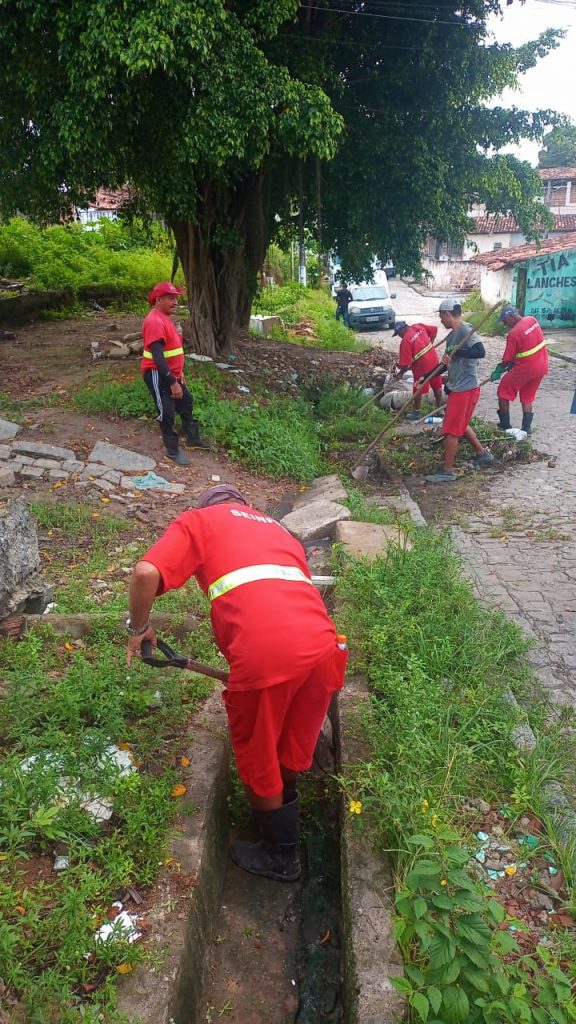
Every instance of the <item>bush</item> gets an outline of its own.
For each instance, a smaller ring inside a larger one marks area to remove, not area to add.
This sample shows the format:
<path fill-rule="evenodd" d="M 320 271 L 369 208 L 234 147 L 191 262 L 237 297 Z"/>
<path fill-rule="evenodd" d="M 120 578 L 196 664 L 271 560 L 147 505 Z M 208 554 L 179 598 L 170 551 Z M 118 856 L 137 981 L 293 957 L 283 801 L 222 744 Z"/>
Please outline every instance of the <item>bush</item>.
<path fill-rule="evenodd" d="M 130 228 L 119 222 L 101 221 L 97 230 L 90 230 L 78 224 L 60 225 L 42 229 L 17 216 L 0 227 L 0 273 L 6 276 L 26 278 L 31 286 L 37 289 L 77 288 L 89 285 L 115 289 L 127 296 L 141 296 L 152 287 L 155 282 L 170 277 L 172 266 L 172 257 L 167 235 L 158 225 L 146 231 L 143 225 Z"/>
<path fill-rule="evenodd" d="M 489 308 L 482 299 L 478 291 L 474 291 L 462 305 L 464 319 L 474 326 L 477 327 L 486 315 Z M 489 336 L 502 336 L 506 334 L 507 329 L 504 324 L 499 321 L 501 307 L 499 307 L 481 327 L 481 334 Z"/>
<path fill-rule="evenodd" d="M 280 316 L 286 325 L 293 326 L 305 321 L 312 324 L 315 334 L 315 338 L 301 338 L 285 333 L 283 337 L 296 343 L 337 350 L 358 351 L 364 347 L 358 344 L 353 332 L 335 319 L 335 304 L 327 291 L 320 289 L 310 289 L 296 283 L 292 283 L 280 288 L 267 288 L 255 299 L 254 312 L 263 314 Z"/>

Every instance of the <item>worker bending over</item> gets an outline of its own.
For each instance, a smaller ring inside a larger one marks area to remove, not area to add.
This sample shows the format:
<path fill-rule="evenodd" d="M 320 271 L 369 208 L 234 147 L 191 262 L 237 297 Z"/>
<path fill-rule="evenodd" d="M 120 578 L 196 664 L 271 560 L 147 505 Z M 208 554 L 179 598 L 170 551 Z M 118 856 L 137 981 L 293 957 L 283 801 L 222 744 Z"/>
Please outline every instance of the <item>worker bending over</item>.
<path fill-rule="evenodd" d="M 448 397 L 445 414 L 441 430 L 444 437 L 445 452 L 443 468 L 425 478 L 430 484 L 452 483 L 457 479 L 454 470 L 455 460 L 461 438 L 465 438 L 472 446 L 476 454 L 472 461 L 475 468 L 485 468 L 493 463 L 494 456 L 484 448 L 469 424 L 480 395 L 478 376 L 478 361 L 485 357 L 485 347 L 471 325 L 462 319 L 460 304 L 452 299 L 442 300 L 438 311 L 441 322 L 450 332 L 446 339 L 446 349 L 441 362 L 447 370 L 447 380 L 445 387 Z M 467 335 L 471 335 L 461 349 L 451 355 L 455 348 Z"/>
<path fill-rule="evenodd" d="M 511 429 L 510 412 L 510 401 L 514 401 L 519 393 L 522 409 L 522 430 L 530 434 L 533 418 L 533 402 L 541 382 L 548 372 L 548 355 L 542 330 L 537 320 L 531 316 L 521 316 L 517 309 L 510 305 L 505 305 L 502 310 L 499 319 L 510 328 L 502 360 L 495 369 L 491 379 L 500 379 L 497 392 L 498 398 L 498 415 L 500 426 L 503 430 Z"/>
<path fill-rule="evenodd" d="M 235 842 L 230 850 L 233 861 L 248 872 L 284 882 L 298 879 L 301 869 L 298 855 L 299 804 L 296 786 L 297 773 L 309 768 L 323 721 L 334 692 L 342 689 L 348 653 L 341 642 L 338 647 L 335 628 L 311 579 L 303 546 L 275 520 L 250 506 L 235 486 L 222 484 L 201 493 L 195 510 L 183 512 L 136 565 L 130 582 L 127 661 L 140 654 L 143 640 L 155 641 L 155 632 L 148 622 L 155 597 L 183 586 L 192 575 L 211 602 L 211 623 L 216 643 L 230 665 L 228 685 L 223 694 L 235 758 L 261 837 L 260 843 Z"/>
<path fill-rule="evenodd" d="M 396 321 L 393 334 L 401 337 L 398 361 L 398 371 L 394 379 L 400 379 L 410 368 L 413 372 L 414 380 L 413 393 L 417 391 L 419 387 L 418 380 L 430 373 L 438 363 L 433 344 L 438 331 L 437 327 L 419 323 L 409 326 L 405 321 Z M 437 409 L 443 404 L 443 382 L 440 374 L 427 382 L 420 394 L 415 397 L 413 402 L 414 410 L 406 415 L 406 420 L 420 420 L 420 411 L 422 396 L 428 394 L 431 385 L 433 391 Z"/>

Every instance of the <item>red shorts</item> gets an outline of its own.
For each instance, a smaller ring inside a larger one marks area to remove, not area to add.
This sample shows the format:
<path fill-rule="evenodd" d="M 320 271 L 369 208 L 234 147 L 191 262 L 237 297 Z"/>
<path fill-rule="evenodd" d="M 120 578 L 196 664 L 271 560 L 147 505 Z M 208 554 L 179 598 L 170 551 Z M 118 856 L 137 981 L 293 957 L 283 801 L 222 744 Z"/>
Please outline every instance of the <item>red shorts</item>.
<path fill-rule="evenodd" d="M 539 359 L 539 365 L 535 366 L 530 364 L 516 363 L 511 370 L 504 374 L 499 383 L 497 394 L 499 398 L 510 401 L 514 401 L 519 393 L 521 403 L 530 404 L 534 399 L 540 384 L 547 371 L 543 369 Z"/>
<path fill-rule="evenodd" d="M 317 740 L 333 694 L 343 687 L 348 653 L 335 647 L 305 677 L 257 690 L 237 691 L 224 690 L 223 695 L 227 713 L 232 744 L 241 780 L 260 797 L 269 797 L 280 793 L 283 788 L 281 765 L 294 772 L 306 770 L 311 766 Z"/>
<path fill-rule="evenodd" d="M 460 392 L 451 392 L 448 397 L 444 418 L 441 430 L 442 434 L 462 437 L 469 423 L 480 396 L 480 387 L 468 391 Z"/>
<path fill-rule="evenodd" d="M 427 395 L 431 386 L 433 391 L 442 391 L 443 385 L 443 381 L 441 376 L 436 376 L 426 383 L 421 393 L 423 395 Z M 417 380 L 415 380 L 413 390 L 413 394 L 417 391 L 420 386 Z"/>

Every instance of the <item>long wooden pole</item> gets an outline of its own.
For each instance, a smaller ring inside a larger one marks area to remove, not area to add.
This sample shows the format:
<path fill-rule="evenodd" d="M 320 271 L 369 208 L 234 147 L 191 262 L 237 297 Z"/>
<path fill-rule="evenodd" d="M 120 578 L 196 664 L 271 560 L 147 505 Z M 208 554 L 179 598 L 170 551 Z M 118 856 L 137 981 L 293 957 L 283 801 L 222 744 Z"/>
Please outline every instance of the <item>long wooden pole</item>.
<path fill-rule="evenodd" d="M 365 478 L 364 470 L 367 458 L 372 449 L 376 446 L 382 437 L 401 419 L 406 411 L 413 403 L 415 398 L 421 394 L 429 381 L 437 374 L 438 366 L 424 377 L 421 384 L 418 388 L 398 412 L 381 430 L 365 449 L 360 461 L 351 475 L 356 479 Z M 494 313 L 502 304 L 503 300 L 500 300 L 488 311 L 480 321 L 477 327 L 473 327 L 455 347 L 450 354 L 452 358 Z"/>

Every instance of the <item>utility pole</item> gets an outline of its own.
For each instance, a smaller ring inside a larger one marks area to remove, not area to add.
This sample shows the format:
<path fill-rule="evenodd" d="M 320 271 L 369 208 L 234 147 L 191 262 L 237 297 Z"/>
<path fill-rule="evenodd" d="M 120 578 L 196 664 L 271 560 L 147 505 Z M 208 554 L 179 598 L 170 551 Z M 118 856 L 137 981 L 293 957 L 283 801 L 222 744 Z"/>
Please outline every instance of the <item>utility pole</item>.
<path fill-rule="evenodd" d="M 302 163 L 300 160 L 298 177 L 299 181 L 299 216 L 298 220 L 299 234 L 298 242 L 299 260 L 299 283 L 305 286 L 307 285 L 306 254 L 304 239 L 304 211 L 303 184 Z"/>
<path fill-rule="evenodd" d="M 318 225 L 317 232 L 318 256 L 318 288 L 322 289 L 323 261 L 322 226 L 322 208 L 321 185 L 321 162 L 319 156 L 316 159 L 316 185 L 317 195 L 316 199 L 317 211 L 317 221 Z"/>

